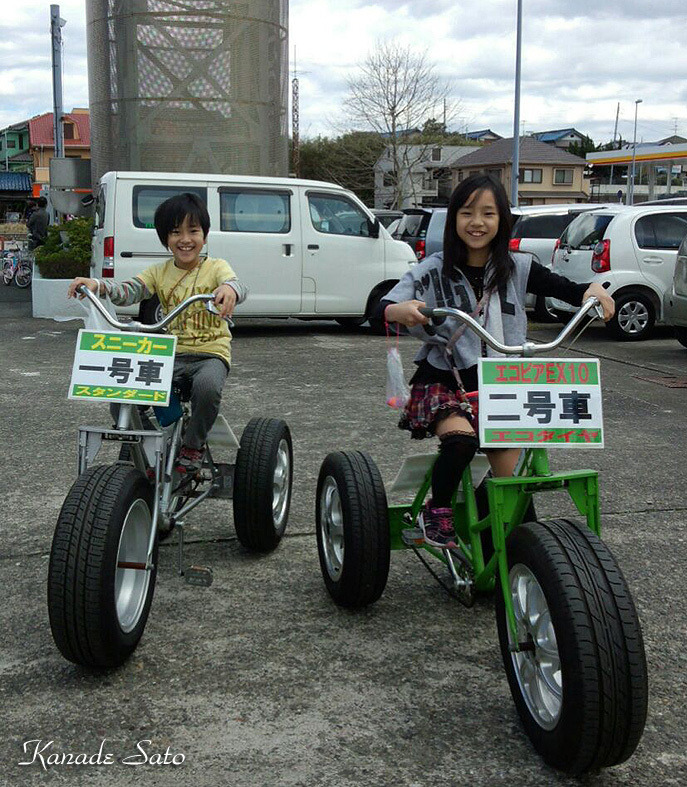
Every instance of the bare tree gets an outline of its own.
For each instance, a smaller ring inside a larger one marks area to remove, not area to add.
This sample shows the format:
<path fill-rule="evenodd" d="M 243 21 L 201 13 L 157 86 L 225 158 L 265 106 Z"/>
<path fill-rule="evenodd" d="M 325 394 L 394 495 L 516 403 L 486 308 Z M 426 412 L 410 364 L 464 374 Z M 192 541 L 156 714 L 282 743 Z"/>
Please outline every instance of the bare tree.
<path fill-rule="evenodd" d="M 408 144 L 410 137 L 419 135 L 427 120 L 442 117 L 444 130 L 449 115 L 454 116 L 457 106 L 448 100 L 449 87 L 435 72 L 434 65 L 428 61 L 427 52 L 417 53 L 392 41 L 380 41 L 367 57 L 357 74 L 348 78 L 348 94 L 343 104 L 350 127 L 376 131 L 386 142 L 390 165 L 385 175 L 387 186 L 393 187 L 393 208 L 402 206 L 405 196 L 415 192 L 416 184 L 412 174 L 413 165 L 424 158 L 426 152 L 422 145 Z"/>

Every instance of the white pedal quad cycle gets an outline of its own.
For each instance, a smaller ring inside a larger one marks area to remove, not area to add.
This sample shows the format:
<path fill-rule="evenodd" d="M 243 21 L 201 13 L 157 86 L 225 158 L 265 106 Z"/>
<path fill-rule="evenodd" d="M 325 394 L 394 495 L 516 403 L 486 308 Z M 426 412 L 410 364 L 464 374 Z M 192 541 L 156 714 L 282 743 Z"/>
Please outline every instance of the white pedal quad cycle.
<path fill-rule="evenodd" d="M 502 345 L 469 315 L 452 308 L 420 309 L 434 320 L 450 317 L 466 325 L 495 350 L 509 357 L 482 359 L 480 366 L 479 417 L 481 447 L 524 447 L 514 477 L 490 477 L 487 457 L 479 451 L 464 473 L 453 503 L 457 549 L 436 549 L 426 544 L 416 521 L 430 489 L 435 454 L 407 457 L 389 491 L 413 501 L 389 505 L 382 477 L 371 456 L 358 450 L 328 454 L 319 473 L 316 514 L 319 560 L 326 589 L 337 604 L 354 609 L 376 602 L 386 586 L 391 550 L 412 549 L 442 586 L 466 606 L 472 606 L 477 593 L 495 591 L 497 629 L 503 662 L 513 700 L 527 735 L 549 766 L 577 775 L 624 762 L 634 752 L 643 732 L 647 711 L 647 670 L 641 628 L 629 588 L 613 555 L 601 539 L 598 474 L 593 470 L 550 471 L 546 447 L 604 446 L 598 359 L 534 358 L 551 352 L 574 332 L 599 301 L 590 298 L 554 341 L 547 344 Z M 566 491 L 585 523 L 564 519 L 523 522 L 533 495 L 556 490 Z"/>
<path fill-rule="evenodd" d="M 278 545 L 287 525 L 292 489 L 292 443 L 289 427 L 281 418 L 251 418 L 238 441 L 223 416 L 219 415 L 207 438 L 207 446 L 199 473 L 191 479 L 182 478 L 174 469 L 190 413 L 189 392 L 172 388 L 171 379 L 176 338 L 163 334 L 166 326 L 192 304 L 201 301 L 215 314 L 212 295 L 192 295 L 157 323 L 121 322 L 108 313 L 96 296 L 83 286 L 80 290 L 115 331 L 79 331 L 69 397 L 118 402 L 114 427 L 81 426 L 78 435 L 78 475 L 61 507 L 51 547 L 48 584 L 48 610 L 53 639 L 65 659 L 90 668 L 119 667 L 136 648 L 144 632 L 153 597 L 157 574 L 159 541 L 176 530 L 178 537 L 178 571 L 189 584 L 207 586 L 213 581 L 209 566 L 184 566 L 184 521 L 189 513 L 208 498 L 233 499 L 233 517 L 237 539 L 248 550 L 266 554 Z M 93 465 L 104 442 L 119 442 L 119 459 L 111 464 Z M 219 447 L 237 449 L 234 463 L 217 462 L 212 453 Z M 155 375 L 167 373 L 166 382 Z"/>

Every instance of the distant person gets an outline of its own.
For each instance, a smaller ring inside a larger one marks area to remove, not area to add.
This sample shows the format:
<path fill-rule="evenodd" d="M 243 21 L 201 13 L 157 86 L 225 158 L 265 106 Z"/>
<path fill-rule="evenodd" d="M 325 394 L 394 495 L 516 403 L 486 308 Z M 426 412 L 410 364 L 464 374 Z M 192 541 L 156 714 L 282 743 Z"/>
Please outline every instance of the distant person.
<path fill-rule="evenodd" d="M 28 242 L 29 250 L 32 250 L 44 244 L 47 238 L 47 232 L 50 221 L 46 207 L 48 201 L 43 197 L 37 198 L 37 207 L 31 214 L 28 219 L 27 225 L 28 231 Z"/>

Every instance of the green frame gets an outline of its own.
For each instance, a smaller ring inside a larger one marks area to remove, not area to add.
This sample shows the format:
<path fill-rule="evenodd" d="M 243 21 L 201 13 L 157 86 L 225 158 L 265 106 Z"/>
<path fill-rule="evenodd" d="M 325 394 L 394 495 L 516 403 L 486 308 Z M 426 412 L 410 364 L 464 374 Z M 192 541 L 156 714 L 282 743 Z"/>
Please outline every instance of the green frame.
<path fill-rule="evenodd" d="M 590 530 L 600 537 L 601 533 L 598 472 L 590 470 L 577 470 L 555 473 L 550 471 L 546 448 L 527 448 L 518 472 L 515 476 L 485 479 L 490 513 L 480 521 L 477 511 L 477 506 L 470 468 L 465 468 L 460 487 L 463 495 L 455 494 L 453 503 L 455 530 L 459 547 L 472 566 L 476 591 L 486 591 L 495 588 L 497 573 L 504 599 L 507 618 L 513 642 L 517 643 L 517 629 L 509 585 L 506 539 L 520 523 L 534 493 L 555 490 L 566 490 L 580 514 L 585 517 Z M 431 486 L 432 463 L 412 503 L 388 506 L 391 550 L 411 548 L 404 542 L 402 532 L 409 527 L 409 521 L 415 522 Z M 491 530 L 494 553 L 486 564 L 479 533 L 487 529 Z M 443 550 L 423 544 L 416 547 L 430 553 L 443 562 L 448 563 Z"/>

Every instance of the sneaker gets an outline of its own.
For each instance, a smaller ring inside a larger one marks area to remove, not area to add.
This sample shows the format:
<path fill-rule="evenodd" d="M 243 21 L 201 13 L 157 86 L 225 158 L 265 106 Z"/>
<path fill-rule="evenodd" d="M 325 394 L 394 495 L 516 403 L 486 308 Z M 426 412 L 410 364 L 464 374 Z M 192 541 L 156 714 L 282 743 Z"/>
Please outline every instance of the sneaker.
<path fill-rule="evenodd" d="M 435 547 L 442 548 L 456 548 L 455 534 L 453 523 L 453 512 L 451 508 L 435 508 L 425 507 L 420 513 L 418 520 L 418 524 L 422 529 L 426 543 Z"/>
<path fill-rule="evenodd" d="M 200 469 L 204 455 L 204 450 L 190 448 L 186 446 L 182 446 L 174 469 L 181 475 L 188 477 L 194 476 Z"/>

